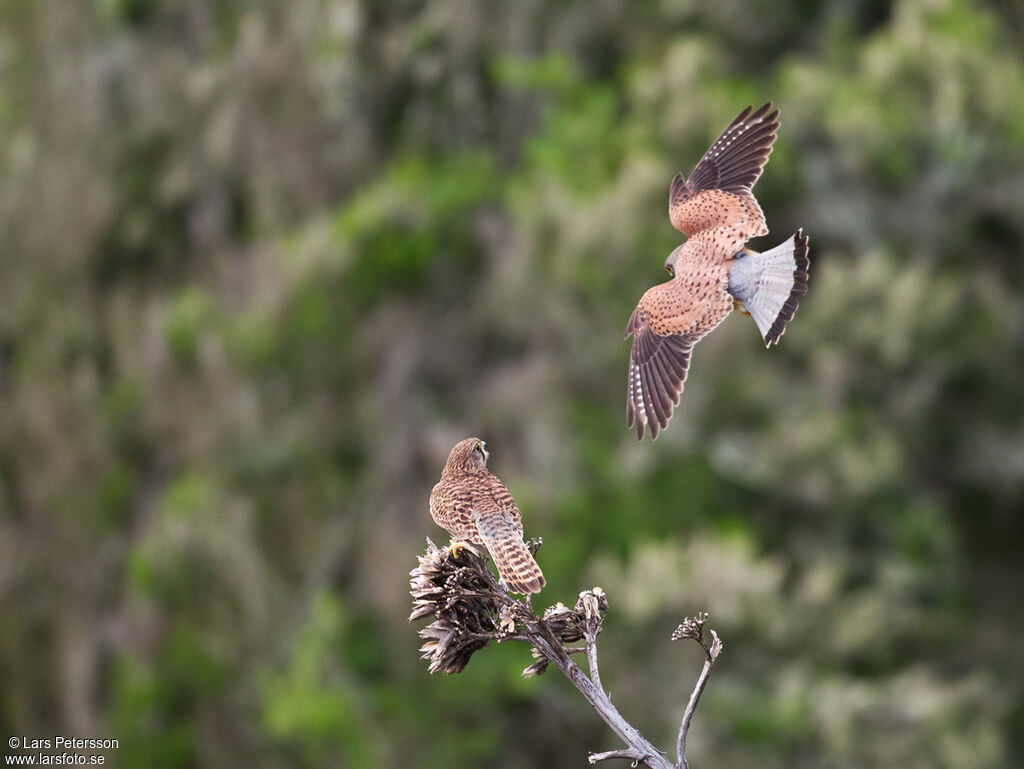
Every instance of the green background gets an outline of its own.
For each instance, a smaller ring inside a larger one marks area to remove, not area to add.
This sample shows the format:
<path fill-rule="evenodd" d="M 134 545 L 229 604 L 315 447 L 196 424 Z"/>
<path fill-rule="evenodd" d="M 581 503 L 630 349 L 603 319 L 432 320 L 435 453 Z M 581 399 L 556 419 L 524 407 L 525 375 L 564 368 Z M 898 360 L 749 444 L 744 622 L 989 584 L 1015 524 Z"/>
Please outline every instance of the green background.
<path fill-rule="evenodd" d="M 622 712 L 654 742 L 669 749 L 701 661 L 698 648 L 668 641 L 682 617 L 706 609 L 726 645 L 690 733 L 690 764 L 700 767 L 1007 767 L 1024 765 L 1024 8 L 1012 0 L 469 2 L 1 1 L 0 20 L 0 733 L 120 739 L 107 761 L 118 767 L 584 767 L 587 752 L 620 745 L 558 672 L 523 681 L 528 650 L 512 643 L 478 653 L 462 675 L 428 677 L 409 612 L 408 575 L 427 535 L 445 542 L 426 505 L 450 446 L 471 434 L 487 440 L 493 468 L 518 499 L 548 581 L 540 606 L 600 584 L 612 602 L 601 644 L 603 680 Z M 626 318 L 680 237 L 666 219 L 667 188 L 742 107 L 772 99 L 781 109 L 781 135 L 757 191 L 773 234 L 750 244 L 764 250 L 802 226 L 811 238 L 811 289 L 779 347 L 766 352 L 751 320 L 736 313 L 697 347 L 680 409 L 657 443 L 638 443 L 625 428 Z"/>

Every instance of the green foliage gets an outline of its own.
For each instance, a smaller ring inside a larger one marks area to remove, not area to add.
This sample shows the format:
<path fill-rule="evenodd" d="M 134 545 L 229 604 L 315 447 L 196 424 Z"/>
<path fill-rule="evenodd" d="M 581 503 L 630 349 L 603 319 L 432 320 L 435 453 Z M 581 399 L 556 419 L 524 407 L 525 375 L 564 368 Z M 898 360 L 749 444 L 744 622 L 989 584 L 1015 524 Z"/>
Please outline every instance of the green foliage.
<path fill-rule="evenodd" d="M 498 200 L 500 190 L 493 163 L 485 152 L 473 152 L 435 160 L 412 156 L 395 161 L 376 184 L 358 194 L 341 209 L 337 218 L 338 238 L 352 255 L 352 262 L 345 274 L 345 289 L 361 304 L 360 309 L 377 302 L 386 294 L 423 289 L 431 270 L 459 271 L 473 266 L 475 245 L 470 225 L 473 213 Z"/>
<path fill-rule="evenodd" d="M 530 658 L 510 643 L 486 650 L 455 678 L 427 678 L 407 616 L 407 576 L 425 536 L 440 538 L 425 501 L 453 439 L 479 434 L 523 510 L 527 536 L 543 536 L 544 605 L 599 583 L 611 598 L 601 669 L 619 707 L 659 744 L 671 745 L 694 664 L 666 640 L 681 617 L 706 608 L 727 646 L 691 734 L 693 765 L 781 767 L 1005 767 L 1024 761 L 1020 652 L 1024 483 L 1024 278 L 1020 180 L 1024 171 L 1024 18 L 1008 5 L 946 0 L 821 4 L 803 2 L 506 4 L 218 3 L 203 7 L 153 0 L 104 0 L 92 4 L 0 3 L 0 46 L 6 79 L 0 103 L 0 228 L 5 238 L 0 300 L 0 507 L 5 621 L 0 629 L 1 719 L 13 734 L 66 733 L 70 723 L 95 724 L 121 740 L 115 766 L 551 766 L 581 763 L 586 749 L 616 748 L 598 720 L 557 678 L 517 679 Z M 736 314 L 697 347 L 679 412 L 656 444 L 637 444 L 624 425 L 626 318 L 680 237 L 665 218 L 666 186 L 743 106 L 771 99 L 783 110 L 781 135 L 757 191 L 773 233 L 751 245 L 766 249 L 802 226 L 811 236 L 811 289 L 780 345 L 766 352 L 749 320 Z"/>
<path fill-rule="evenodd" d="M 152 665 L 128 659 L 120 660 L 114 678 L 117 705 L 111 723 L 124 741 L 124 753 L 119 753 L 118 759 L 133 766 L 152 766 L 173 767 L 194 765 L 198 751 L 197 738 L 200 702 L 217 697 L 227 679 L 225 665 L 217 658 L 196 629 L 181 624 L 161 646 Z"/>
<path fill-rule="evenodd" d="M 110 469 L 99 481 L 96 496 L 96 503 L 97 517 L 103 526 L 109 529 L 116 530 L 129 518 L 131 501 L 134 488 L 134 479 L 131 470 L 124 465 L 120 464 Z"/>
<path fill-rule="evenodd" d="M 213 308 L 210 298 L 201 291 L 193 287 L 189 287 L 181 292 L 175 299 L 169 310 L 165 328 L 167 346 L 183 365 L 190 367 L 195 365 L 202 333 L 210 318 Z"/>
<path fill-rule="evenodd" d="M 216 489 L 210 478 L 200 473 L 191 473 L 182 477 L 169 487 L 163 498 L 160 508 L 163 516 L 191 517 L 208 511 L 212 513 L 213 502 L 216 498 Z"/>
<path fill-rule="evenodd" d="M 375 766 L 381 763 L 380 748 L 366 717 L 365 695 L 353 689 L 344 670 L 338 667 L 339 658 L 344 658 L 344 625 L 341 607 L 336 599 L 327 594 L 321 594 L 311 602 L 311 617 L 296 639 L 291 659 L 283 672 L 268 672 L 262 685 L 263 717 L 269 736 L 291 748 L 287 753 L 301 757 L 302 765 L 317 766 L 336 763 L 339 757 L 355 765 Z"/>

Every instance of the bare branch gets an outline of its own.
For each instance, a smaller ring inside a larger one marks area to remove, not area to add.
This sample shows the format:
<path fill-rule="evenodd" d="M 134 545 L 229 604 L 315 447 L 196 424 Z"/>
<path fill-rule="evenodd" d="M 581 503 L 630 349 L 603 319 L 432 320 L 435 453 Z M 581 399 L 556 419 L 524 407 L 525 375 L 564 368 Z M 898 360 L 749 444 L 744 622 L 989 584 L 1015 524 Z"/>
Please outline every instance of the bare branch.
<path fill-rule="evenodd" d="M 604 691 L 600 678 L 597 656 L 597 651 L 596 642 L 592 642 L 588 640 L 586 647 L 586 654 L 591 678 L 597 688 Z"/>
<path fill-rule="evenodd" d="M 419 557 L 420 565 L 409 574 L 413 607 L 410 620 L 433 615 L 436 620 L 418 632 L 427 642 L 420 648 L 431 672 L 458 673 L 464 668 L 473 654 L 491 643 L 519 640 L 530 644 L 535 661 L 522 672 L 525 677 L 542 675 L 551 663 L 574 685 L 626 747 L 589 756 L 590 764 L 619 758 L 631 761 L 633 767 L 643 764 L 653 769 L 675 769 L 671 761 L 621 715 L 602 686 L 598 664 L 597 642 L 609 604 L 604 591 L 598 587 L 582 592 L 572 610 L 559 602 L 536 615 L 528 596 L 521 600 L 514 599 L 503 583 L 490 571 L 481 555 L 464 550 L 455 557 L 449 548 L 438 549 L 429 539 L 427 552 Z M 687 767 L 684 754 L 686 731 L 721 644 L 713 630 L 711 646 L 704 644 L 703 627 L 707 614 L 683 622 L 672 638 L 695 638 L 705 650 L 707 660 L 683 718 L 679 740 L 680 767 Z M 583 652 L 587 657 L 589 676 L 573 661 L 571 655 Z M 584 648 L 567 645 L 583 640 Z"/>
<path fill-rule="evenodd" d="M 552 648 L 545 639 L 539 639 L 539 647 L 546 654 L 551 653 L 551 660 L 576 687 L 592 706 L 601 718 L 624 743 L 629 746 L 634 759 L 654 769 L 672 769 L 672 763 L 633 726 L 627 722 L 610 700 L 605 692 L 597 687 L 594 683 L 567 655 L 560 654 L 560 648 Z"/>
<path fill-rule="evenodd" d="M 677 769 L 690 769 L 685 754 L 687 735 L 693 715 L 716 660 L 721 652 L 723 645 L 713 628 L 710 632 L 712 639 L 710 644 L 706 643 L 704 636 L 704 626 L 709 616 L 705 611 L 692 618 L 688 618 L 672 633 L 672 641 L 686 638 L 696 640 L 705 652 L 705 661 L 696 685 L 691 694 L 682 719 L 677 740 Z"/>
<path fill-rule="evenodd" d="M 631 748 L 610 751 L 599 753 L 590 753 L 588 757 L 589 763 L 593 765 L 601 761 L 620 758 L 632 761 L 632 767 L 638 766 L 639 762 L 643 758 Z"/>
<path fill-rule="evenodd" d="M 605 692 L 600 679 L 597 655 L 597 635 L 601 632 L 603 625 L 603 613 L 608 607 L 607 599 L 601 588 L 596 587 L 591 591 L 581 593 L 579 601 L 582 604 L 587 625 L 584 629 L 584 637 L 586 644 L 586 653 L 591 679 L 600 691 Z"/>

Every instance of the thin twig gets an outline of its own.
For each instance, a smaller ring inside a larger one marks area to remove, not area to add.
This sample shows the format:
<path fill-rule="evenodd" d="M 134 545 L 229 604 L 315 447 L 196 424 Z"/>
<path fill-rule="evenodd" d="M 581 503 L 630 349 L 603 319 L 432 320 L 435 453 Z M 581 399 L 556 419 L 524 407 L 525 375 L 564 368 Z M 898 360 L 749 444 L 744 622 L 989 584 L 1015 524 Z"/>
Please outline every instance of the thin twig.
<path fill-rule="evenodd" d="M 603 591 L 596 587 L 592 591 L 581 593 L 580 602 L 584 610 L 585 621 L 584 636 L 586 653 L 590 675 L 592 680 L 599 690 L 605 693 L 600 677 L 597 654 L 597 637 L 603 628 L 603 618 L 600 607 L 600 601 L 605 601 L 604 605 L 607 610 L 607 602 Z"/>
<path fill-rule="evenodd" d="M 590 764 L 595 764 L 601 761 L 620 758 L 633 761 L 634 768 L 642 758 L 633 748 L 609 751 L 600 753 L 589 753 L 588 760 Z"/>
<path fill-rule="evenodd" d="M 694 638 L 705 650 L 706 662 L 683 716 L 677 745 L 679 761 L 675 765 L 620 714 L 602 685 L 598 663 L 597 640 L 609 602 L 600 587 L 581 592 L 577 604 L 571 609 L 559 603 L 546 609 L 541 616 L 534 612 L 528 595 L 522 600 L 513 598 L 505 585 L 487 567 L 481 555 L 474 553 L 454 560 L 448 549 L 441 550 L 428 541 L 428 552 L 420 558 L 420 565 L 411 572 L 410 591 L 415 603 L 411 619 L 424 617 L 432 604 L 435 621 L 419 632 L 426 642 L 420 649 L 432 672 L 459 673 L 472 655 L 492 641 L 522 640 L 532 646 L 537 661 L 524 670 L 523 676 L 539 675 L 552 663 L 579 691 L 626 747 L 589 755 L 591 765 L 604 760 L 623 759 L 655 769 L 689 769 L 685 756 L 686 735 L 695 709 L 722 645 L 714 630 L 710 646 L 704 642 L 703 629 L 707 614 L 684 620 L 672 638 Z M 590 675 L 584 672 L 570 655 L 585 653 Z M 568 645 L 580 640 L 586 644 L 582 647 Z"/>
<path fill-rule="evenodd" d="M 576 687 L 610 728 L 629 748 L 635 761 L 639 761 L 654 769 L 674 769 L 670 761 L 633 726 L 627 722 L 602 689 L 597 686 L 569 657 L 557 641 L 552 644 L 546 636 L 550 635 L 549 631 L 536 639 L 534 644 Z"/>
<path fill-rule="evenodd" d="M 601 683 L 598 665 L 596 640 L 592 641 L 588 640 L 586 646 L 586 654 L 591 678 L 594 684 L 603 692 L 604 690 Z"/>
<path fill-rule="evenodd" d="M 703 635 L 703 625 L 707 618 L 705 613 L 694 623 L 696 627 L 696 635 L 676 630 L 680 637 L 687 637 L 692 638 L 700 644 L 705 653 L 705 661 L 700 675 L 694 689 L 691 694 L 682 719 L 677 740 L 677 769 L 690 769 L 685 755 L 687 735 L 691 721 L 701 695 L 705 687 L 713 667 L 722 649 L 722 644 L 716 632 L 711 630 L 712 641 L 710 646 L 705 643 Z"/>
<path fill-rule="evenodd" d="M 598 689 L 604 692 L 604 688 L 601 684 L 601 674 L 597 667 L 597 643 L 593 643 L 587 642 L 587 664 L 590 668 L 590 678 Z"/>

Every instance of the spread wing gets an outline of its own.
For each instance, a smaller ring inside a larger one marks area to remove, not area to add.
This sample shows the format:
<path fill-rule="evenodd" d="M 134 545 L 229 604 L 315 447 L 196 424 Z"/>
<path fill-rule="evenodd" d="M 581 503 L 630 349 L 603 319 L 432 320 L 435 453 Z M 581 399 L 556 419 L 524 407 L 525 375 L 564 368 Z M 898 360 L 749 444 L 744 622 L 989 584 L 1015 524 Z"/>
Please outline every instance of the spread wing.
<path fill-rule="evenodd" d="M 636 429 L 638 439 L 642 439 L 647 425 L 653 439 L 666 427 L 678 403 L 688 371 L 692 350 L 695 344 L 727 316 L 732 307 L 731 297 L 714 295 L 707 297 L 694 296 L 685 285 L 675 279 L 653 287 L 645 293 L 629 320 L 625 337 L 633 336 L 628 379 L 627 424 Z"/>
<path fill-rule="evenodd" d="M 752 188 L 759 177 L 772 150 L 779 125 L 777 112 L 769 101 L 754 112 L 750 106 L 739 114 L 713 143 L 687 179 L 677 173 L 670 186 L 669 213 L 672 225 L 688 236 L 713 227 L 731 227 L 739 243 L 768 233 L 764 216 L 752 193 Z"/>
<path fill-rule="evenodd" d="M 645 425 L 650 425 L 652 439 L 656 438 L 659 430 L 666 427 L 679 400 L 687 374 L 694 340 L 686 334 L 657 335 L 643 319 L 634 334 L 634 340 L 630 359 L 627 406 L 627 426 L 635 426 L 638 439 L 643 439 Z"/>

